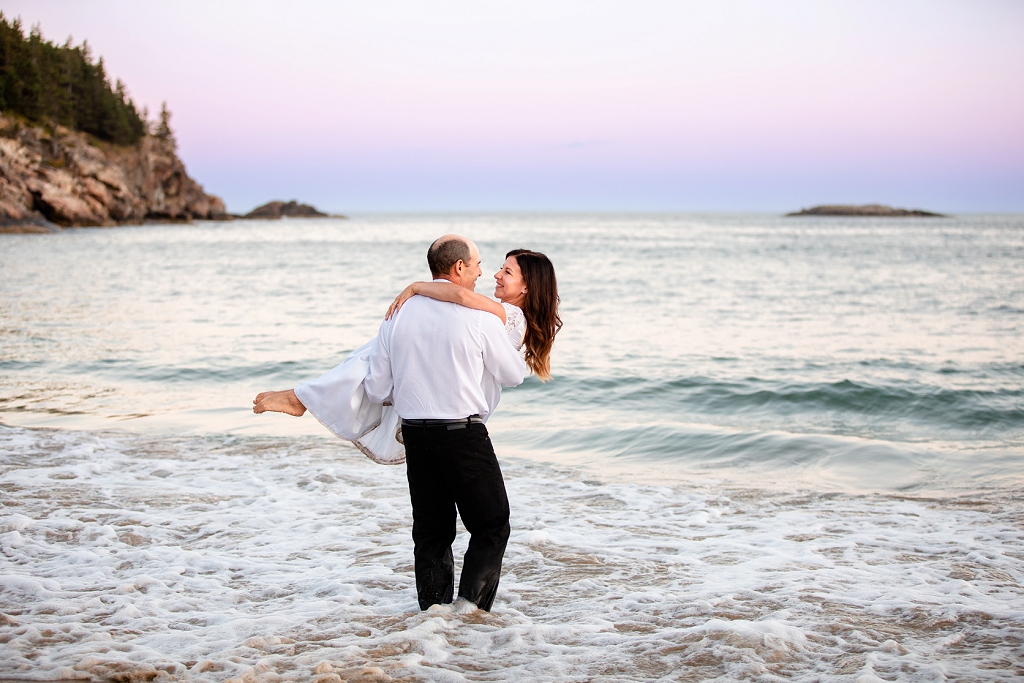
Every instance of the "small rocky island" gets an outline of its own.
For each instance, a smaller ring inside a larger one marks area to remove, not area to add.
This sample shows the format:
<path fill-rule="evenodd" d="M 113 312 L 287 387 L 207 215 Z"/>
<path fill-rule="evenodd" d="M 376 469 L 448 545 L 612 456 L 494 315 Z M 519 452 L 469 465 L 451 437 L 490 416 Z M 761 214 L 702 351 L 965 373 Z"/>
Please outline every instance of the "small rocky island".
<path fill-rule="evenodd" d="M 946 217 L 945 215 L 916 209 L 907 209 L 895 208 L 885 205 L 872 204 L 868 205 L 822 205 L 786 214 L 786 216 L 845 216 L 868 217 Z"/>
<path fill-rule="evenodd" d="M 311 205 L 298 203 L 295 199 L 288 202 L 274 200 L 259 207 L 241 217 L 247 219 L 279 219 L 283 217 L 329 217 L 329 215 L 321 212 Z"/>

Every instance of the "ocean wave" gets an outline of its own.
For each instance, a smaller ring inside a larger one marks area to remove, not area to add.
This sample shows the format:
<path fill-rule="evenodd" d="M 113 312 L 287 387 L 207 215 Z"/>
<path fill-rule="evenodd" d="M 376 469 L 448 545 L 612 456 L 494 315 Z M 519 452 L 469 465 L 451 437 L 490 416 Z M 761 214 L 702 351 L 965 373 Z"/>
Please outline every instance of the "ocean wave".
<path fill-rule="evenodd" d="M 559 375 L 556 382 L 547 386 L 530 380 L 515 391 L 557 409 L 611 408 L 636 415 L 711 416 L 752 419 L 762 422 L 800 418 L 811 424 L 827 421 L 836 423 L 917 424 L 944 431 L 954 429 L 982 435 L 1005 435 L 1024 430 L 1024 387 L 1005 381 L 1024 374 L 1024 366 L 967 370 L 952 368 L 935 369 L 936 380 L 949 375 L 1000 377 L 1002 382 L 987 381 L 976 386 L 960 387 L 909 381 L 883 383 L 846 379 L 830 382 L 768 380 L 756 377 L 725 379 L 703 376 L 656 378 L 640 376 L 601 377 L 574 375 Z M 162 364 L 128 358 L 112 358 L 60 363 L 11 359 L 0 361 L 0 371 L 108 381 L 153 383 L 169 386 L 261 382 L 271 385 L 295 383 L 318 376 L 345 357 L 343 352 L 333 359 L 249 362 L 235 357 L 194 358 L 190 363 Z"/>
<path fill-rule="evenodd" d="M 886 384 L 862 382 L 847 379 L 833 382 L 786 382 L 749 378 L 738 380 L 722 380 L 706 377 L 682 377 L 658 380 L 642 377 L 564 378 L 550 392 L 556 399 L 582 406 L 612 407 L 618 410 L 655 415 L 718 415 L 756 417 L 767 419 L 809 415 L 812 421 L 852 419 L 856 421 L 915 423 L 946 430 L 951 428 L 982 433 L 1002 433 L 1024 429 L 1024 389 L 1017 387 L 985 388 L 956 388 L 909 382 Z M 550 393 L 536 385 L 527 385 L 524 391 L 545 392 L 545 401 Z"/>
<path fill-rule="evenodd" d="M 193 359 L 191 363 L 163 364 L 144 362 L 126 358 L 117 358 L 67 363 L 55 368 L 56 374 L 66 377 L 92 377 L 108 380 L 156 383 L 169 385 L 238 382 L 250 380 L 265 380 L 269 382 L 295 381 L 305 378 L 318 376 L 331 367 L 329 362 L 278 361 L 248 362 L 234 358 Z M 337 362 L 343 361 L 343 354 Z M 32 367 L 46 367 L 41 364 Z"/>
<path fill-rule="evenodd" d="M 499 433 L 498 442 L 515 447 L 521 453 L 540 452 L 552 461 L 569 454 L 582 462 L 596 463 L 607 460 L 665 471 L 666 477 L 700 473 L 746 485 L 809 485 L 824 490 L 841 490 L 850 492 L 948 490 L 1022 486 L 1017 457 L 1013 452 L 992 452 L 972 457 L 969 467 L 961 457 L 919 444 L 825 434 L 772 431 L 729 430 L 711 425 L 651 424 L 620 425 L 606 423 L 549 429 L 531 429 L 522 423 Z"/>

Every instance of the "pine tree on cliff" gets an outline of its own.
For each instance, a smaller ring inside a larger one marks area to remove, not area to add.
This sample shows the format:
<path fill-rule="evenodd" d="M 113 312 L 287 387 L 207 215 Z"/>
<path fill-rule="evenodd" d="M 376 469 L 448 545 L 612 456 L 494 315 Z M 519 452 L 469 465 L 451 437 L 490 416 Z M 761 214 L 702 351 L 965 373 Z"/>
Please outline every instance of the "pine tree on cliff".
<path fill-rule="evenodd" d="M 101 57 L 95 64 L 87 42 L 74 48 L 70 36 L 62 47 L 43 39 L 38 24 L 25 36 L 20 18 L 9 21 L 0 10 L 0 111 L 18 114 L 34 122 L 52 125 L 61 125 L 90 134 L 100 139 L 122 145 L 133 144 L 146 135 L 146 123 L 131 100 L 123 83 L 119 81 L 112 88 Z"/>
<path fill-rule="evenodd" d="M 154 130 L 153 135 L 159 139 L 169 141 L 176 150 L 176 140 L 170 126 L 171 112 L 168 110 L 166 100 L 162 104 L 159 116 L 159 121 Z"/>

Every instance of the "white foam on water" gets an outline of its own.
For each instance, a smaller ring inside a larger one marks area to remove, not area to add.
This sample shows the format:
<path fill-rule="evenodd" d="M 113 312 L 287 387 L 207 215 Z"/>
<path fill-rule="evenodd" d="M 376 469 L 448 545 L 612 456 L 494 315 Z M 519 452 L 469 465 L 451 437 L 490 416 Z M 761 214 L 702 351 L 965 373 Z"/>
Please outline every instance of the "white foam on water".
<path fill-rule="evenodd" d="M 463 602 L 418 611 L 414 587 L 410 513 L 404 468 L 376 466 L 335 440 L 214 437 L 149 438 L 134 435 L 0 428 L 0 675 L 13 678 L 234 681 L 707 680 L 887 681 L 996 680 L 1024 676 L 1024 521 L 1020 495 L 1009 492 L 983 500 L 802 493 L 733 488 L 726 484 L 652 485 L 623 479 L 598 481 L 578 470 L 519 460 L 503 462 L 512 508 L 512 534 L 494 612 L 484 613 Z M 466 549 L 464 531 L 456 544 L 457 557 Z"/>

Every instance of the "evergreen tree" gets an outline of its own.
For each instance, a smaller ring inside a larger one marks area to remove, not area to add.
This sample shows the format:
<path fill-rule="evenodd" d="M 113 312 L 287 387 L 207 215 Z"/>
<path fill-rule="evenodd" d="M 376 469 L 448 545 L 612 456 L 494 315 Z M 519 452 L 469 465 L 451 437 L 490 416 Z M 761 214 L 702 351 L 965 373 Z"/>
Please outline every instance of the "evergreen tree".
<path fill-rule="evenodd" d="M 166 101 L 162 103 L 159 120 L 154 133 L 155 137 L 165 140 L 169 140 L 172 144 L 176 146 L 176 142 L 170 124 L 171 112 L 168 110 Z"/>
<path fill-rule="evenodd" d="M 100 139 L 123 145 L 135 143 L 147 133 L 147 123 L 139 113 L 121 81 L 112 89 L 101 58 L 94 63 L 88 43 L 74 47 L 70 37 L 62 46 L 43 40 L 39 25 L 34 26 L 26 37 L 20 18 L 9 21 L 0 10 L 0 111 L 16 113 L 32 121 L 53 125 L 62 125 L 91 134 Z"/>

